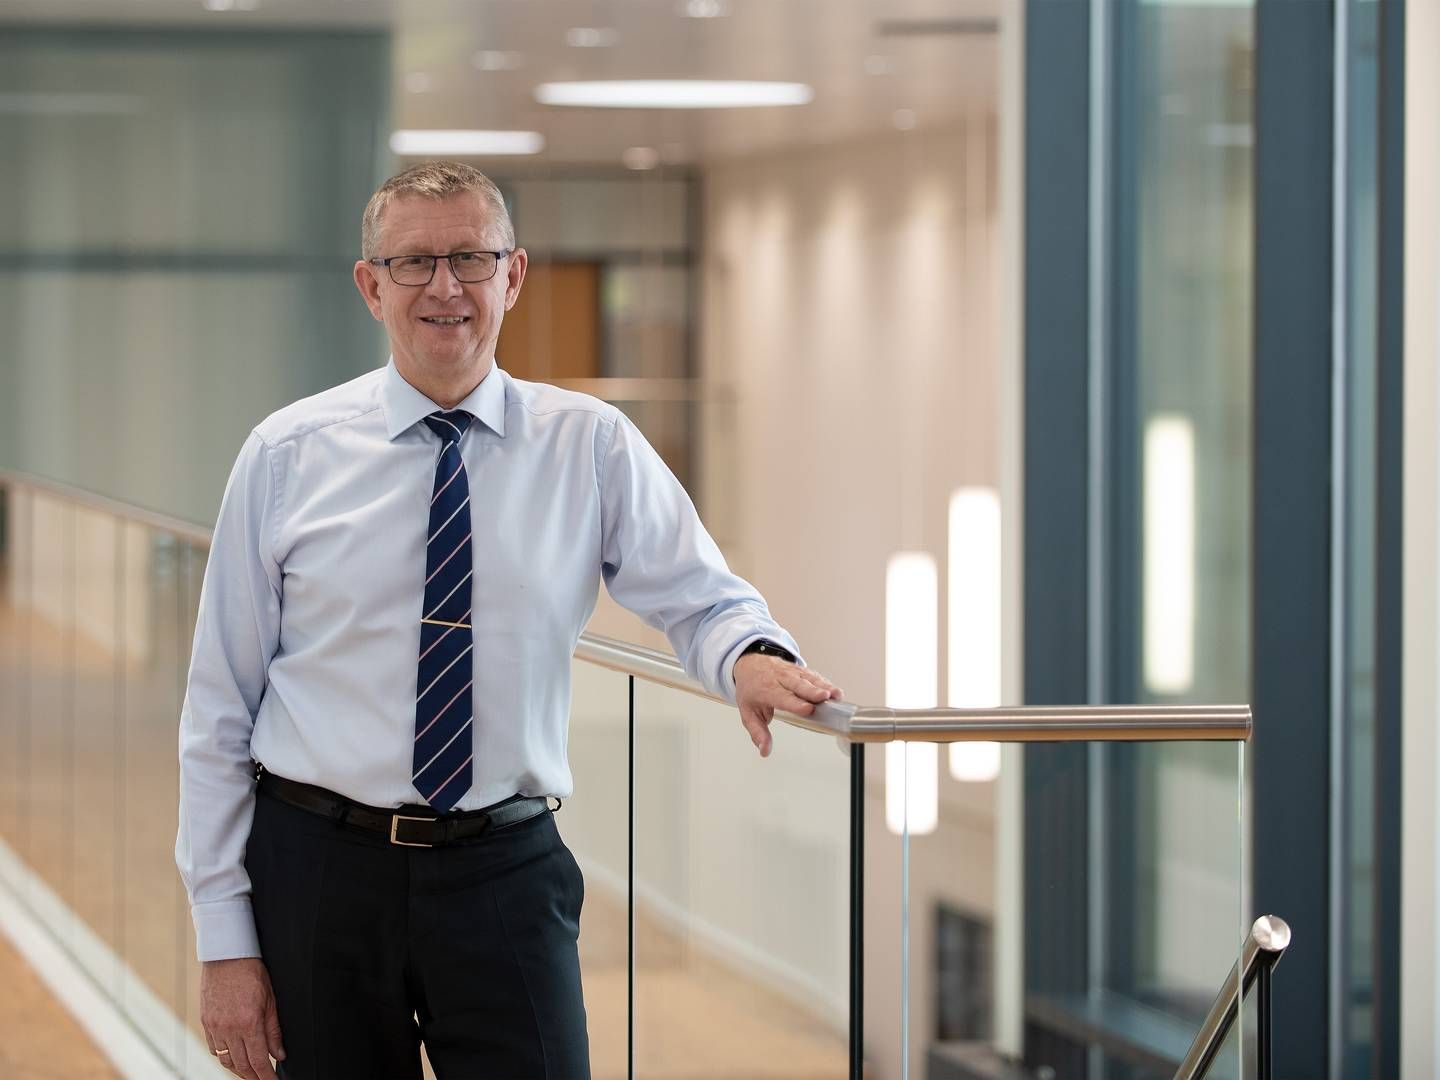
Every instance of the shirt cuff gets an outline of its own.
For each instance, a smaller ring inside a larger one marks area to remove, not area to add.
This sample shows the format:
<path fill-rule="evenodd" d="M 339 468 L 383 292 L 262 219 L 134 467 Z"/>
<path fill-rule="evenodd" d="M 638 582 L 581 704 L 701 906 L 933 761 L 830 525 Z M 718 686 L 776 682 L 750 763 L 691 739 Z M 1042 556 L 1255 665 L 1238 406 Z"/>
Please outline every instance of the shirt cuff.
<path fill-rule="evenodd" d="M 192 912 L 197 944 L 197 957 L 201 962 L 246 957 L 257 957 L 261 955 L 250 899 L 222 901 L 193 905 Z"/>
<path fill-rule="evenodd" d="M 803 667 L 807 666 L 796 644 L 789 634 L 782 631 L 778 633 L 754 633 L 741 640 L 727 655 L 721 669 L 725 674 L 726 684 L 724 688 L 731 704 L 735 703 L 737 690 L 734 673 L 735 665 L 748 647 L 756 641 L 768 640 L 784 647 L 796 656 L 797 666 Z"/>

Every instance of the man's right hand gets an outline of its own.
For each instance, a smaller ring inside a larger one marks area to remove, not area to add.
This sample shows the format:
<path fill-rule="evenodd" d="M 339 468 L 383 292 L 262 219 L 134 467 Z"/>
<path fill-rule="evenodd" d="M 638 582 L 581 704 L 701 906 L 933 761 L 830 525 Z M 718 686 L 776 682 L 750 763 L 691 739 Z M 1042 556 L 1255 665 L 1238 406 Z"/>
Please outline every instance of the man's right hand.
<path fill-rule="evenodd" d="M 260 958 L 248 957 L 204 962 L 202 966 L 201 993 L 201 1020 L 211 1052 L 217 1054 L 219 1061 L 238 1076 L 250 1080 L 277 1080 L 269 1058 L 285 1059 L 275 999 L 267 970 Z"/>

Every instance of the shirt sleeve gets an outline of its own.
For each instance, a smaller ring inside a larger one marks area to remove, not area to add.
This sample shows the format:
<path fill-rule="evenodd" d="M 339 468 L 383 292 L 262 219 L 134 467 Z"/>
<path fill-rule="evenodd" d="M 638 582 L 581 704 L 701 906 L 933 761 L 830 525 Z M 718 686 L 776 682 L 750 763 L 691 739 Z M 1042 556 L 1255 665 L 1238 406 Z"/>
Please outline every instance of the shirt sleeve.
<path fill-rule="evenodd" d="M 762 638 L 773 640 L 799 656 L 800 649 L 788 632 L 774 621 L 762 596 L 747 582 L 730 571 L 726 561 L 701 522 L 686 491 L 628 417 L 617 413 L 607 449 L 601 459 L 602 573 L 612 598 L 665 633 L 686 671 L 712 693 L 734 703 L 735 697 L 733 667 L 746 646 Z"/>
<path fill-rule="evenodd" d="M 179 731 L 180 797 L 176 858 L 191 904 L 200 961 L 260 955 L 250 899 L 251 883 L 243 863 L 254 810 L 255 788 L 250 755 L 252 727 L 267 685 L 267 668 L 280 640 L 281 572 L 272 555 L 274 482 L 268 446 L 253 432 L 241 449 L 225 489 L 203 581 Z"/>

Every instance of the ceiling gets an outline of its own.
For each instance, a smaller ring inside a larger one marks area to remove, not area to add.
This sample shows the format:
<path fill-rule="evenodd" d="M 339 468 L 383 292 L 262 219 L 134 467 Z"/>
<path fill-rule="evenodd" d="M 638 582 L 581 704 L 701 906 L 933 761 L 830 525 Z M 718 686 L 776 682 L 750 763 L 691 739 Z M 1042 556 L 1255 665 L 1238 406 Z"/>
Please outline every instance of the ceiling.
<path fill-rule="evenodd" d="M 126 26 L 187 26 L 222 32 L 240 28 L 312 27 L 389 28 L 394 35 L 393 116 L 396 128 L 496 128 L 540 131 L 546 138 L 546 152 L 533 160 L 547 165 L 618 164 L 629 147 L 652 147 L 666 163 L 693 163 L 791 147 L 831 143 L 911 126 L 923 129 L 994 111 L 998 66 L 997 25 L 1007 0 L 712 0 L 729 10 L 719 18 L 694 18 L 684 15 L 686 0 L 0 0 L 0 22 Z M 816 93 L 809 106 L 728 110 L 597 110 L 539 106 L 532 97 L 535 85 L 550 80 L 643 78 L 757 79 L 808 82 Z M 573 28 L 601 28 L 614 44 L 582 49 L 566 42 Z M 204 3 L 231 5 L 229 10 L 208 11 Z"/>

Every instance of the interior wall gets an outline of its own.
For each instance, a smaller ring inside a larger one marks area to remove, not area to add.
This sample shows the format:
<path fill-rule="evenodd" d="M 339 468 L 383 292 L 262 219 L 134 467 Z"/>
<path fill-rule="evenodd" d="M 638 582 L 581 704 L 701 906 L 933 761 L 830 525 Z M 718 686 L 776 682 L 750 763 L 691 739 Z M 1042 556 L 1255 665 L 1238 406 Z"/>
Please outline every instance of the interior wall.
<path fill-rule="evenodd" d="M 709 406 L 702 438 L 702 490 L 709 526 L 736 568 L 762 587 L 774 610 L 797 633 L 813 665 L 843 678 L 851 697 L 877 703 L 884 698 L 884 584 L 887 558 L 899 550 L 926 550 L 944 565 L 949 494 L 960 485 L 999 486 L 994 296 L 994 124 L 988 115 L 944 131 L 909 133 L 721 165 L 705 173 L 699 364 Z"/>
<path fill-rule="evenodd" d="M 853 701 L 884 702 L 885 578 L 887 558 L 901 550 L 927 551 L 940 566 L 939 593 L 944 613 L 948 499 L 958 486 L 1001 487 L 1000 377 L 997 350 L 997 134 L 993 115 L 980 115 L 939 131 L 916 130 L 843 145 L 811 147 L 719 165 L 704 173 L 699 371 L 705 387 L 701 488 L 708 524 L 737 570 L 762 589 L 777 617 L 796 634 L 812 666 L 836 679 Z M 933 835 L 912 840 L 910 1066 L 919 1076 L 934 1029 L 934 926 L 936 901 L 942 898 L 980 917 L 994 914 L 994 784 L 962 784 L 950 779 L 941 753 L 941 823 Z M 870 753 L 867 868 L 867 1056 L 881 1077 L 899 1074 L 900 845 L 884 822 L 884 753 Z M 945 701 L 943 658 L 938 703 Z"/>
<path fill-rule="evenodd" d="M 1440 1063 L 1440 1026 L 1437 1022 L 1436 972 L 1440 969 L 1440 943 L 1437 939 L 1440 896 L 1436 787 L 1440 766 L 1436 736 L 1437 702 L 1436 670 L 1440 663 L 1437 557 L 1440 553 L 1440 442 L 1436 442 L 1440 413 L 1440 315 L 1440 212 L 1440 72 L 1433 60 L 1440 52 L 1440 5 L 1421 3 L 1406 6 L 1406 102 L 1404 488 L 1404 603 L 1402 820 L 1401 1033 L 1402 1074 L 1407 1078 L 1433 1077 Z"/>

